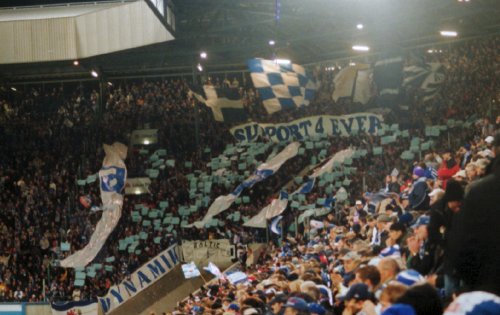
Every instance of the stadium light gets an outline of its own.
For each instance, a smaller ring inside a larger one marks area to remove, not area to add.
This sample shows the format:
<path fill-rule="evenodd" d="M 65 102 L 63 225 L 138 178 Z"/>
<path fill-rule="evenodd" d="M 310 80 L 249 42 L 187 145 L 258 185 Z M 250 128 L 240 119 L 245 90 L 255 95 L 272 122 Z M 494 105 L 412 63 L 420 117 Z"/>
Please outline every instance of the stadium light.
<path fill-rule="evenodd" d="M 281 65 L 287 65 L 291 64 L 291 61 L 288 59 L 278 59 L 278 58 L 274 60 L 275 63 Z"/>
<path fill-rule="evenodd" d="M 201 64 L 199 63 L 198 62 L 197 68 L 201 73 L 203 70 L 203 68 Z"/>
<path fill-rule="evenodd" d="M 145 145 L 149 145 L 150 143 L 150 141 L 146 139 L 143 141 L 144 146 Z"/>
<path fill-rule="evenodd" d="M 78 60 L 74 60 L 73 63 L 74 66 L 78 66 L 79 65 L 79 61 Z"/>
<path fill-rule="evenodd" d="M 269 40 L 269 42 L 268 42 L 270 46 L 274 46 L 275 45 L 275 41 L 273 40 Z"/>
<path fill-rule="evenodd" d="M 441 36 L 448 37 L 455 37 L 459 34 L 455 31 L 450 31 L 442 30 L 444 31 L 440 31 Z"/>
<path fill-rule="evenodd" d="M 203 59 L 206 59 L 207 57 L 207 53 L 203 51 L 200 53 L 200 57 Z"/>
<path fill-rule="evenodd" d="M 363 45 L 356 45 L 352 46 L 352 49 L 356 51 L 368 51 L 371 49 L 367 46 Z"/>
<path fill-rule="evenodd" d="M 113 87 L 113 83 L 109 81 L 108 80 L 107 85 L 111 87 L 112 85 Z"/>
<path fill-rule="evenodd" d="M 349 61 L 349 66 L 355 66 L 356 64 L 356 63 L 351 61 L 350 63 Z"/>
<path fill-rule="evenodd" d="M 14 87 L 11 87 L 11 90 L 15 92 L 18 90 Z"/>
<path fill-rule="evenodd" d="M 356 27 L 358 30 L 362 30 L 364 27 L 364 25 L 360 23 L 361 24 L 357 24 Z"/>
<path fill-rule="evenodd" d="M 91 72 L 91 74 L 94 78 L 98 78 L 99 76 L 98 72 L 95 70 L 91 70 L 90 74 Z"/>

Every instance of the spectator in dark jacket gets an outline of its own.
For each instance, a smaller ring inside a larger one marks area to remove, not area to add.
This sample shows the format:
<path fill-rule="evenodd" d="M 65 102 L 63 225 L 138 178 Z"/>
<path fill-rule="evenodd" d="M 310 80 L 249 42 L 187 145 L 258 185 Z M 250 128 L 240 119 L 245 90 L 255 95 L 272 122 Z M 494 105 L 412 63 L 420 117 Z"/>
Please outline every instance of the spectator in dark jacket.
<path fill-rule="evenodd" d="M 411 189 L 409 195 L 410 208 L 413 210 L 428 210 L 430 201 L 428 194 L 429 190 L 428 186 L 426 182 L 425 171 L 422 167 L 416 166 L 413 171 L 413 175 L 414 181 Z"/>
<path fill-rule="evenodd" d="M 500 153 L 500 132 L 497 132 L 494 142 L 494 151 L 497 159 L 493 161 L 492 173 L 474 183 L 465 199 L 464 209 L 460 212 L 459 227 L 462 234 L 457 236 L 457 242 L 456 247 L 460 250 L 456 262 L 459 276 L 471 290 L 487 291 L 500 296 L 500 232 L 494 227 L 500 220 L 500 165 L 499 161 Z"/>

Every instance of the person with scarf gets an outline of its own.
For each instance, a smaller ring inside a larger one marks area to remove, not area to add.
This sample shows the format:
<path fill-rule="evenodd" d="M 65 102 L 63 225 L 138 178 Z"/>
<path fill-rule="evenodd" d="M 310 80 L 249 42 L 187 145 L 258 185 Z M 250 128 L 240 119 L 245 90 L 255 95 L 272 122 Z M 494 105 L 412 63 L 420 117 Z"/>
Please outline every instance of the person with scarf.
<path fill-rule="evenodd" d="M 413 177 L 414 181 L 410 190 L 409 195 L 409 203 L 410 209 L 415 210 L 428 210 L 430 202 L 430 197 L 428 196 L 429 188 L 426 182 L 427 178 L 425 176 L 425 171 L 421 166 L 416 166 L 413 171 Z"/>

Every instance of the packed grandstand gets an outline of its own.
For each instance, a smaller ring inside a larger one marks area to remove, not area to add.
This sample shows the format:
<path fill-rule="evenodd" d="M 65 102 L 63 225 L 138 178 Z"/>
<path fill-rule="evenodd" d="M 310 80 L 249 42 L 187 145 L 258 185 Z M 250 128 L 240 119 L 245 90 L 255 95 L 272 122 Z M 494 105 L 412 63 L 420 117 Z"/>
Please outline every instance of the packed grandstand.
<path fill-rule="evenodd" d="M 498 56 L 500 37 L 458 42 L 433 55 L 421 49 L 409 52 L 403 62 L 405 66 L 415 65 L 415 54 L 421 64 L 440 63 L 445 69 L 445 78 L 430 98 L 422 94 L 420 86 L 406 85 L 399 104 L 385 109 L 375 108 L 373 99 L 366 106 L 348 97 L 332 100 L 337 75 L 351 64 L 337 64 L 335 69 L 317 64 L 311 69 L 319 88 L 308 106 L 278 111 L 269 115 L 248 73 L 207 76 L 205 82 L 195 82 L 183 76 L 111 81 L 103 91 L 104 106 L 99 107 L 99 89 L 94 83 L 29 85 L 12 89 L 6 85 L 0 88 L 0 251 L 0 301 L 96 301 L 170 246 L 188 241 L 227 240 L 237 248 L 232 273 L 222 274 L 179 302 L 174 310 L 164 310 L 170 314 L 439 314 L 460 314 L 460 307 L 486 301 L 484 314 L 500 314 L 500 242 L 497 229 L 500 185 L 500 113 Z M 97 224 L 107 209 L 98 209 L 101 196 L 97 173 L 106 154 L 101 144 L 116 142 L 128 145 L 126 164 L 128 178 L 149 178 L 146 192 L 126 194 L 118 223 L 91 264 L 84 268 L 64 268 L 60 263 L 88 244 Z M 347 136 L 315 135 L 302 139 L 290 137 L 289 141 L 272 141 L 267 133 L 246 141 L 238 141 L 229 130 L 248 121 L 274 125 L 321 115 L 357 115 L 361 113 L 381 117 L 377 134 L 366 130 Z M 237 89 L 247 120 L 231 123 L 216 121 L 211 109 L 195 93 L 194 85 L 202 83 L 217 89 Z M 300 147 L 269 176 L 241 188 L 225 210 L 209 216 L 208 209 L 219 196 L 229 195 L 264 163 L 283 153 L 294 142 Z M 266 207 L 283 198 L 288 200 L 276 215 L 264 217 L 265 226 L 248 224 Z M 132 143 L 132 130 L 157 129 L 157 141 Z M 257 256 L 246 244 L 267 243 Z M 329 170 L 316 174 L 332 161 Z M 341 160 L 332 159 L 348 152 Z"/>

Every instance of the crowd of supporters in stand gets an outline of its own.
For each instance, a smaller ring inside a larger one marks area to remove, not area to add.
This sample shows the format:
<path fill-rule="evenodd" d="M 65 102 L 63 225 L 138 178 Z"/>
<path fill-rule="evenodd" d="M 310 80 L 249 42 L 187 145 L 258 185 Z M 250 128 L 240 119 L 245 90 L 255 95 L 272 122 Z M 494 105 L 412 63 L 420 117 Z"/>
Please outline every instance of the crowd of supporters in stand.
<path fill-rule="evenodd" d="M 447 65 L 447 80 L 435 100 L 424 104 L 414 95 L 407 95 L 408 112 L 395 109 L 386 119 L 400 124 L 401 129 L 409 129 L 412 136 L 424 136 L 424 125 L 446 124 L 447 119 L 466 120 L 476 114 L 472 128 L 454 128 L 451 136 L 435 138 L 434 147 L 417 162 L 400 159 L 401 152 L 409 147 L 409 139 L 401 138 L 385 147 L 381 156 L 369 154 L 352 163 L 357 169 L 347 189 L 350 195 L 339 217 L 318 218 L 331 228 L 312 230 L 307 227 L 297 227 L 303 236 L 282 247 L 270 250 L 256 266 L 248 266 L 251 287 L 232 286 L 227 283 L 209 289 L 211 298 L 205 292 L 180 306 L 182 312 L 216 313 L 233 309 L 253 308 L 262 313 L 267 304 L 283 306 L 292 295 L 309 302 L 324 302 L 318 284 L 324 284 L 343 295 L 350 290 L 375 301 L 397 301 L 392 295 L 435 294 L 429 287 L 416 287 L 416 294 L 407 287 L 389 288 L 373 283 L 367 287 L 352 284 L 359 282 L 356 272 L 362 270 L 376 279 L 375 265 L 385 285 L 395 278 L 398 270 L 415 269 L 433 285 L 447 290 L 443 295 L 449 298 L 464 283 L 474 286 L 478 279 L 463 279 L 463 266 L 474 266 L 483 280 L 496 271 L 473 260 L 452 267 L 450 257 L 462 256 L 460 250 L 474 251 L 466 246 L 457 249 L 449 244 L 449 239 L 466 243 L 471 241 L 449 233 L 465 222 L 452 216 L 464 198 L 461 190 L 475 192 L 472 182 L 492 172 L 496 144 L 491 137 L 500 125 L 496 57 L 498 38 L 454 46 L 444 53 L 425 56 Z M 157 81 L 124 82 L 109 86 L 103 95 L 104 106 L 99 108 L 99 93 L 90 86 L 46 88 L 34 87 L 20 91 L 2 90 L 1 107 L 0 212 L 0 300 L 40 301 L 44 299 L 42 288 L 43 279 L 47 285 L 46 297 L 53 300 L 88 299 L 104 294 L 111 285 L 123 279 L 151 257 L 180 239 L 230 238 L 236 234 L 241 243 L 263 238 L 261 230 L 241 228 L 241 222 L 227 222 L 224 229 L 179 229 L 176 234 L 168 234 L 159 245 L 152 242 L 153 237 L 166 235 L 163 231 L 148 231 L 148 238 L 137 247 L 145 254 L 117 252 L 117 240 L 144 230 L 129 216 L 135 203 L 157 205 L 160 200 L 170 200 L 168 211 L 175 213 L 189 198 L 186 167 L 166 168 L 150 187 L 150 196 L 127 196 L 122 218 L 97 260 L 110 255 L 117 258 L 112 272 L 102 271 L 94 278 L 87 278 L 84 287 L 74 287 L 74 272 L 51 266 L 52 262 L 67 255 L 60 250 L 61 241 L 70 242 L 73 251 L 86 244 L 100 215 L 83 208 L 77 202 L 79 195 L 89 194 L 98 201 L 98 187 L 78 187 L 75 180 L 97 172 L 102 159 L 101 143 L 119 140 L 127 144 L 131 129 L 148 127 L 159 128 L 159 148 L 166 148 L 170 157 L 180 161 L 193 161 L 192 169 L 207 171 L 206 163 L 233 140 L 223 126 L 214 122 L 209 109 L 202 105 L 195 107 L 187 82 L 181 79 L 165 79 Z M 214 82 L 240 87 L 251 118 L 260 121 L 280 122 L 317 114 L 342 114 L 363 110 L 361 105 L 344 100 L 336 104 L 320 97 L 308 107 L 267 116 L 246 79 Z M 286 163 L 280 171 L 249 193 L 251 203 L 232 207 L 229 211 L 239 211 L 245 216 L 252 216 L 265 206 L 285 184 L 310 164 L 311 156 L 298 156 Z M 380 142 L 377 136 L 361 135 L 346 139 L 329 139 L 328 156 L 350 146 L 369 148 Z M 138 149 L 132 149 L 126 162 L 130 175 L 144 175 L 145 162 Z M 385 207 L 373 207 L 368 192 L 376 192 L 382 188 L 395 193 Z M 318 74 L 326 93 L 330 94 L 334 72 L 322 71 Z M 317 187 L 307 198 L 312 201 L 329 196 L 324 187 Z M 233 187 L 213 185 L 211 200 L 230 191 Z M 364 298 L 350 303 L 351 314 L 356 314 L 354 305 L 364 305 L 366 313 L 370 304 L 356 302 L 370 300 Z M 200 120 L 200 147 L 195 142 L 195 118 Z M 291 223 L 299 211 L 288 208 L 284 221 Z M 336 300 L 326 309 L 341 314 L 342 304 Z M 425 172 L 432 165 L 437 171 L 437 178 L 427 179 Z M 206 211 L 206 206 L 190 218 L 191 223 L 202 217 Z M 444 186 L 456 174 L 462 185 Z M 385 293 L 386 299 L 372 299 L 371 293 Z M 303 300 L 293 299 L 288 305 L 302 305 Z M 477 228 L 468 225 L 463 229 L 477 232 Z M 439 231 L 446 226 L 445 240 Z M 491 235 L 492 243 L 498 248 L 498 241 Z M 449 191 L 447 199 L 436 198 Z M 478 255 L 489 258 L 491 251 Z M 374 263 L 373 258 L 381 256 L 382 260 Z M 324 280 L 323 273 L 329 274 L 330 280 Z"/>

